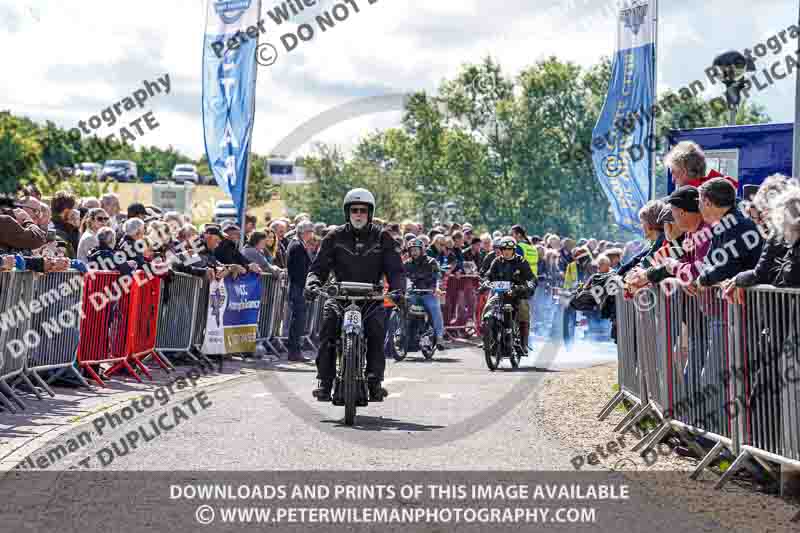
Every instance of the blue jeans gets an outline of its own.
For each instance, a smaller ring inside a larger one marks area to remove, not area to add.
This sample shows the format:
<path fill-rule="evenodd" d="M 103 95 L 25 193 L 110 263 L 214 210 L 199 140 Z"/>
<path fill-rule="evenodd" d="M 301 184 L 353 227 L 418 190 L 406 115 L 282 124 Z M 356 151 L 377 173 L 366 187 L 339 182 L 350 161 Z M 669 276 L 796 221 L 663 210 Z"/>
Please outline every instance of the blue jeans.
<path fill-rule="evenodd" d="M 421 301 L 422 304 L 431 317 L 435 333 L 438 339 L 442 340 L 444 333 L 444 326 L 443 317 L 440 304 L 438 298 L 433 294 L 425 294 L 421 295 L 414 295 L 409 298 L 409 304 L 417 304 Z"/>
<path fill-rule="evenodd" d="M 303 293 L 305 288 L 299 285 L 290 285 L 289 290 L 289 304 L 290 308 L 289 321 L 290 326 L 287 347 L 290 354 L 297 354 L 301 353 L 301 338 L 305 332 L 306 312 L 306 302 Z"/>

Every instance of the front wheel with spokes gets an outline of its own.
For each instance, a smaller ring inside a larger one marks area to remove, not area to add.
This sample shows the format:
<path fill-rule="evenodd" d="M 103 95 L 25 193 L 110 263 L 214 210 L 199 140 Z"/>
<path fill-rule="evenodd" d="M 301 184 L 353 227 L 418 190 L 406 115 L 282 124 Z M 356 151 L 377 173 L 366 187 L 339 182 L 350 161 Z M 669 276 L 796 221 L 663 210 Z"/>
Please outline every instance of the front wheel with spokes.
<path fill-rule="evenodd" d="M 499 325 L 495 320 L 490 319 L 482 325 L 484 345 L 484 353 L 487 366 L 491 371 L 495 371 L 500 365 L 502 359 L 501 338 L 500 339 L 501 331 Z"/>
<path fill-rule="evenodd" d="M 431 360 L 437 350 L 437 337 L 430 325 L 427 330 L 420 336 L 420 350 L 425 358 L 427 360 Z"/>

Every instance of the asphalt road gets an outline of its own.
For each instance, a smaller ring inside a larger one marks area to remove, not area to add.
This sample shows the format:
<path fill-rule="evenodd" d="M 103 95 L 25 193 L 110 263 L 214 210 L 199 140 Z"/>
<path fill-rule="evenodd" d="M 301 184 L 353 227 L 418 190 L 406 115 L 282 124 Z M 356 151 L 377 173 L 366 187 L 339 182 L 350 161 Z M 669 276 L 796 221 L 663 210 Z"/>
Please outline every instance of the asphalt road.
<path fill-rule="evenodd" d="M 549 351 L 539 345 L 515 372 L 506 361 L 502 369 L 490 373 L 478 348 L 459 347 L 438 353 L 430 363 L 416 353 L 400 363 L 388 358 L 385 385 L 391 395 L 383 402 L 359 409 L 355 427 L 342 425 L 343 408 L 317 402 L 310 395 L 316 383 L 314 364 L 291 363 L 263 364 L 255 374 L 204 391 L 204 409 L 197 398 L 191 404 L 180 404 L 181 397 L 164 406 L 139 415 L 113 430 L 94 437 L 91 445 L 67 456 L 58 464 L 63 468 L 138 470 L 291 470 L 296 469 L 465 470 L 570 469 L 571 453 L 545 437 L 535 415 L 536 393 L 547 371 L 614 360 L 613 345 L 579 345 L 572 353 Z M 175 404 L 186 414 L 175 428 L 155 436 L 153 429 L 144 430 L 154 438 L 145 444 L 142 439 L 125 455 L 125 433 L 156 421 L 161 413 L 168 413 L 163 425 L 173 422 Z M 84 425 L 58 439 L 63 443 L 91 425 Z M 186 390 L 182 397 L 198 394 L 199 390 Z M 108 450 L 102 459 L 96 455 L 102 447 Z M 40 451 L 55 446 L 52 441 Z"/>
<path fill-rule="evenodd" d="M 172 489 L 194 483 L 271 484 L 293 481 L 304 485 L 354 483 L 369 485 L 430 482 L 437 487 L 507 482 L 570 484 L 631 483 L 614 472 L 575 472 L 569 462 L 574 453 L 546 437 L 537 414 L 537 393 L 544 377 L 558 368 L 595 364 L 614 352 L 610 346 L 580 345 L 570 354 L 540 347 L 514 372 L 507 363 L 497 372 L 488 371 L 481 351 L 474 347 L 451 348 L 429 362 L 413 355 L 401 362 L 387 361 L 386 385 L 391 396 L 360 410 L 354 428 L 342 425 L 343 408 L 314 401 L 310 393 L 316 383 L 314 365 L 299 363 L 260 363 L 257 372 L 202 389 L 187 387 L 164 405 L 148 409 L 111 430 L 106 429 L 43 473 L 22 475 L 0 482 L 0 496 L 12 505 L 0 521 L 17 530 L 31 527 L 85 532 L 108 531 L 109 524 L 126 524 L 124 531 L 195 531 L 200 520 L 195 513 L 210 512 L 204 501 L 173 498 Z M 717 531 L 718 527 L 671 502 L 652 498 L 632 484 L 628 500 L 606 500 L 597 504 L 597 518 L 559 530 L 635 532 Z M 49 453 L 92 428 L 96 421 L 90 421 L 44 446 L 32 455 Z M 447 525 L 394 523 L 381 529 L 398 532 L 451 530 Z M 277 525 L 276 531 L 326 531 L 330 528 L 302 523 Z M 385 503 L 391 507 L 432 504 L 429 496 L 409 502 L 393 498 Z M 346 523 L 335 529 L 343 531 L 374 531 L 375 524 Z M 491 525 L 494 531 L 539 530 L 530 524 Z M 214 523 L 214 530 L 239 531 L 259 524 L 241 523 L 227 527 Z M 487 504 L 486 499 L 458 500 L 457 506 L 478 508 Z M 486 531 L 487 524 L 459 525 L 465 531 Z M 146 444 L 139 436 L 135 448 L 128 446 L 131 434 L 151 436 Z M 172 428 L 155 435 L 154 429 L 163 423 Z M 566 501 L 552 500 L 544 506 L 567 505 Z M 588 502 L 574 499 L 573 504 L 592 507 Z M 312 502 L 293 498 L 294 505 Z"/>

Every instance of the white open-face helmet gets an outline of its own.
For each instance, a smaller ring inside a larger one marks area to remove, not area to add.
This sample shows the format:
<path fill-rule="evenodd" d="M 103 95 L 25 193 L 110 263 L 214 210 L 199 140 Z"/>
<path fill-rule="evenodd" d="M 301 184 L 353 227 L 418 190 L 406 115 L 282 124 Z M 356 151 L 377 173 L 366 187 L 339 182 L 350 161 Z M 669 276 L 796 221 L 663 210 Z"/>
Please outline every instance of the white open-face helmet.
<path fill-rule="evenodd" d="M 350 206 L 354 204 L 363 204 L 368 206 L 368 222 L 371 223 L 372 221 L 375 208 L 375 198 L 371 192 L 362 188 L 357 188 L 349 191 L 346 195 L 343 202 L 343 209 L 345 217 L 345 221 L 350 222 Z"/>

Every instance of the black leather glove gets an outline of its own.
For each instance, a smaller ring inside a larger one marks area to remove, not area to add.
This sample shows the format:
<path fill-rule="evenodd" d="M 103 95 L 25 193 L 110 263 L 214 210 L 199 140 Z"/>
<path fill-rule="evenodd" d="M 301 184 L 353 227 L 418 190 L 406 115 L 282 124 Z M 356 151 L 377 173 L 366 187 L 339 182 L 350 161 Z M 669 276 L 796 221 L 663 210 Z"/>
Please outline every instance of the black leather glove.
<path fill-rule="evenodd" d="M 398 308 L 402 308 L 405 307 L 406 301 L 405 293 L 401 291 L 391 293 L 391 299 Z"/>
<path fill-rule="evenodd" d="M 318 296 L 317 292 L 320 288 L 320 285 L 315 283 L 310 283 L 306 285 L 304 292 L 304 297 L 306 301 L 311 302 L 315 300 Z"/>

